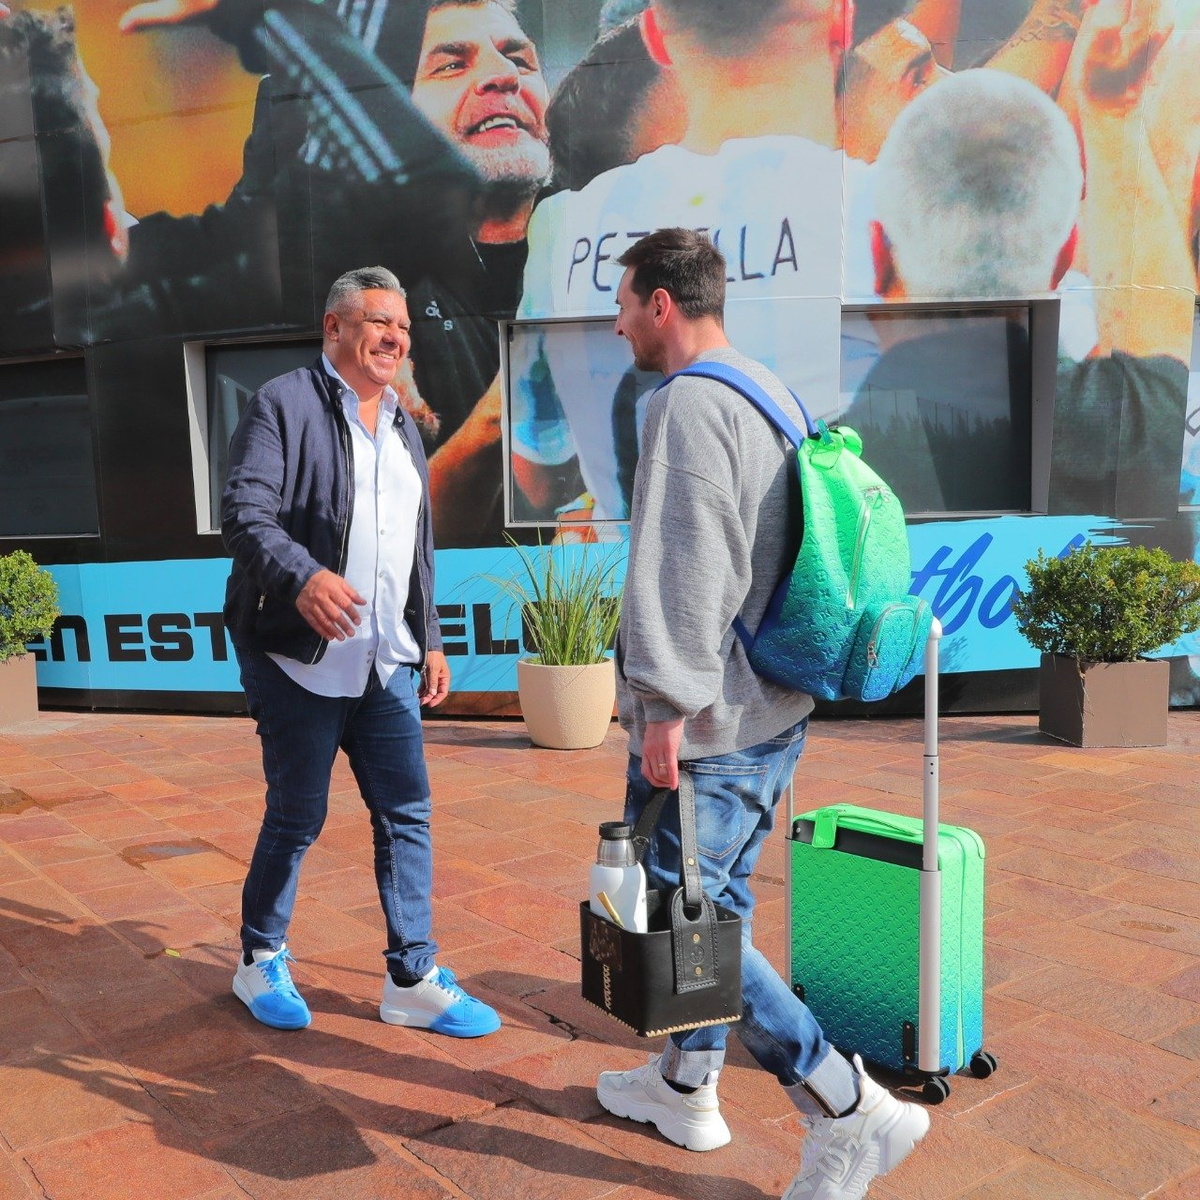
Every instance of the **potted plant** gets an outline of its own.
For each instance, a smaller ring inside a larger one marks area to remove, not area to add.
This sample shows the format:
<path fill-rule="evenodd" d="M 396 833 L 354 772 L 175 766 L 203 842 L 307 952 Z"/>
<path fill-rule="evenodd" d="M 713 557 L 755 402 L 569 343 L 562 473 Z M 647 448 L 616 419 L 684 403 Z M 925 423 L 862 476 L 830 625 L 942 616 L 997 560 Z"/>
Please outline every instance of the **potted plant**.
<path fill-rule="evenodd" d="M 619 621 L 618 552 L 613 547 L 602 553 L 593 545 L 557 545 L 526 548 L 508 539 L 521 558 L 521 571 L 514 578 L 492 580 L 520 607 L 525 644 L 534 654 L 517 662 L 518 695 L 523 717 L 534 745 L 557 749 L 589 748 L 601 744 L 612 718 L 615 701 L 615 670 L 609 651 Z"/>
<path fill-rule="evenodd" d="M 17 551 L 0 557 L 0 727 L 35 720 L 38 711 L 35 661 L 26 651 L 26 643 L 48 637 L 59 614 L 57 587 L 50 573 L 39 567 L 27 552 Z"/>
<path fill-rule="evenodd" d="M 1145 658 L 1200 626 L 1200 564 L 1173 560 L 1165 550 L 1128 546 L 1100 548 L 1089 542 L 1061 558 L 1048 558 L 1043 552 L 1026 564 L 1030 584 L 1011 603 L 1021 633 L 1042 654 L 1039 677 L 1040 731 L 1078 746 L 1156 746 L 1166 743 L 1169 700 L 1169 663 Z"/>

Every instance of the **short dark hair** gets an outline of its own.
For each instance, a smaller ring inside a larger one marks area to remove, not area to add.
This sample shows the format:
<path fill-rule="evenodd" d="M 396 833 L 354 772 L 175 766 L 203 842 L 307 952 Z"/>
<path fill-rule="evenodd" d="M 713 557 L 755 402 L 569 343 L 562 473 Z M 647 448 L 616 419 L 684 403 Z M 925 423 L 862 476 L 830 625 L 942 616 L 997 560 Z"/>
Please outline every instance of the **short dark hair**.
<path fill-rule="evenodd" d="M 915 5 L 915 0 L 855 0 L 851 45 L 856 47 L 887 25 L 909 14 Z"/>
<path fill-rule="evenodd" d="M 665 290 L 687 318 L 695 320 L 708 315 L 723 322 L 726 281 L 726 262 L 720 251 L 705 234 L 679 227 L 658 229 L 632 245 L 617 260 L 620 266 L 633 269 L 629 287 L 644 303 L 659 288 Z"/>
<path fill-rule="evenodd" d="M 759 43 L 786 15 L 784 0 L 659 0 L 663 8 L 671 13 L 677 23 L 691 32 L 711 54 L 721 57 L 732 57 Z"/>
<path fill-rule="evenodd" d="M 560 82 L 547 110 L 546 121 L 556 186 L 580 191 L 597 174 L 631 161 L 630 135 L 637 113 L 662 72 L 646 49 L 636 18 L 602 36 Z"/>

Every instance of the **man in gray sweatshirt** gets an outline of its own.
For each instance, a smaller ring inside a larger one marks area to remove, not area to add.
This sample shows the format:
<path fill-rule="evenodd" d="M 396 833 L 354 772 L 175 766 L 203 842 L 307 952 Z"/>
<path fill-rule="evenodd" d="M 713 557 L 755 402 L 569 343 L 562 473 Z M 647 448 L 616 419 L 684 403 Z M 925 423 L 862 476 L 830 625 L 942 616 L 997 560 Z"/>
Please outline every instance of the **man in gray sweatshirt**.
<path fill-rule="evenodd" d="M 734 1029 L 760 1065 L 778 1078 L 807 1122 L 801 1167 L 784 1200 L 827 1200 L 862 1197 L 870 1180 L 897 1165 L 930 1125 L 924 1109 L 897 1100 L 829 1046 L 812 1014 L 751 943 L 752 872 L 803 747 L 813 699 L 756 676 L 732 627 L 735 616 L 755 630 L 777 584 L 794 561 L 799 542 L 800 499 L 792 449 L 746 399 L 718 380 L 682 376 L 657 391 L 648 409 L 634 486 L 630 549 L 617 650 L 620 720 L 630 737 L 626 819 L 635 822 L 657 788 L 677 788 L 680 770 L 690 774 L 695 792 L 697 837 L 704 887 L 712 899 L 743 917 L 742 1020 Z M 728 364 L 750 376 L 801 426 L 801 414 L 789 392 L 769 370 L 730 347 L 723 329 L 726 265 L 721 254 L 704 235 L 678 228 L 657 230 L 622 254 L 616 332 L 630 342 L 637 368 L 670 375 L 699 360 Z M 616 1115 L 652 1123 L 669 1139 L 692 1150 L 715 1149 L 731 1140 L 715 1094 L 729 1027 L 720 1025 L 673 1034 L 663 1052 L 636 1071 L 601 1073 L 597 1090 L 601 1105 Z M 667 806 L 644 859 L 650 887 L 672 888 L 680 877 L 678 810 Z"/>

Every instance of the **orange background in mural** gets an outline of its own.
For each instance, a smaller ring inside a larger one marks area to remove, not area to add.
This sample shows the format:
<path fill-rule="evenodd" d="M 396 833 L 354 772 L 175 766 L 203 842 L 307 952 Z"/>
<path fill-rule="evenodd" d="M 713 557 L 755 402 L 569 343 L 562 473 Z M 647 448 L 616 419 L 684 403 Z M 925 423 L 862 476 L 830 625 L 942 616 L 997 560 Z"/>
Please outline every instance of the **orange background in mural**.
<path fill-rule="evenodd" d="M 100 91 L 99 107 L 112 138 L 111 167 L 122 188 L 127 209 L 137 217 L 162 209 L 181 215 L 224 200 L 241 174 L 242 145 L 250 129 L 257 79 L 242 68 L 234 50 L 197 24 L 128 34 L 118 32 L 118 20 L 132 0 L 78 0 L 74 5 L 80 56 Z M 48 2 L 13 5 L 37 11 L 51 11 L 59 6 Z"/>

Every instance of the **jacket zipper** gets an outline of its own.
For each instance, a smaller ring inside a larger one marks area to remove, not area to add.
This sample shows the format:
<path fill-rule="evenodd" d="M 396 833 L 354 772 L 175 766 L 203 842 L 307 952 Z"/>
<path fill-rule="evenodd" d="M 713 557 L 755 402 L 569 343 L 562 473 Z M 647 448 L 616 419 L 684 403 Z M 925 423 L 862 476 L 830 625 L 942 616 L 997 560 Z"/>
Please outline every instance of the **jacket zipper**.
<path fill-rule="evenodd" d="M 847 589 L 846 608 L 852 610 L 856 605 L 857 592 L 866 538 L 872 515 L 873 508 L 883 495 L 883 489 L 878 486 L 871 486 L 864 491 L 861 503 L 854 555 Z"/>
<path fill-rule="evenodd" d="M 353 465 L 350 452 L 349 433 L 344 415 L 340 410 L 340 398 L 335 408 L 335 418 L 342 447 L 346 469 L 346 500 L 341 542 L 337 570 L 337 575 L 344 575 L 347 554 L 350 520 L 353 503 Z M 322 656 L 328 643 L 320 638 L 309 665 L 315 664 Z"/>

